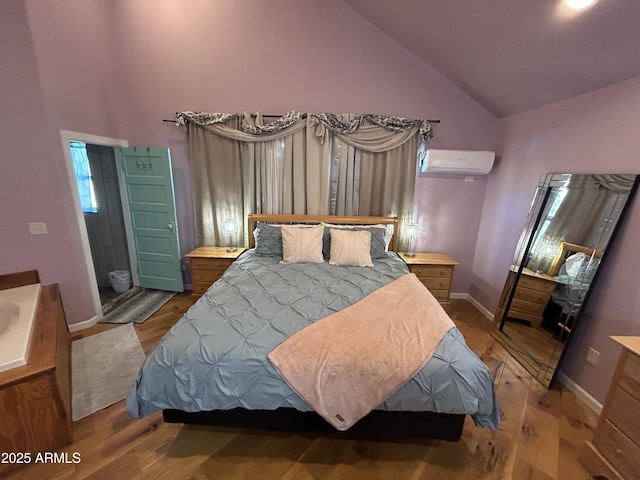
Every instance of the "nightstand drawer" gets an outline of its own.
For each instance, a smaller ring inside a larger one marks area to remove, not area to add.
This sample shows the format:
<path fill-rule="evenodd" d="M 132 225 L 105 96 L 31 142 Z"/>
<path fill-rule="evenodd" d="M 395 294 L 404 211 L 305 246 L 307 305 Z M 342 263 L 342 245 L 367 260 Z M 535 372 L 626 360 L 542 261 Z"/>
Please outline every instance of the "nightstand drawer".
<path fill-rule="evenodd" d="M 512 302 L 510 310 L 510 315 L 512 311 L 524 312 L 534 316 L 541 315 L 546 307 L 546 303 L 539 303 L 521 300 L 514 298 Z"/>
<path fill-rule="evenodd" d="M 640 448 L 608 421 L 605 421 L 600 436 L 594 440 L 594 445 L 598 450 L 602 456 L 622 474 L 624 478 L 632 479 L 636 479 L 640 478 L 640 465 L 637 460 L 640 456 Z"/>
<path fill-rule="evenodd" d="M 192 270 L 192 282 L 208 282 L 211 284 L 220 278 L 223 274 L 225 270 L 222 269 L 218 270 Z"/>
<path fill-rule="evenodd" d="M 429 289 L 430 293 L 435 297 L 438 302 L 448 302 L 449 300 L 449 290 L 433 290 Z"/>
<path fill-rule="evenodd" d="M 420 281 L 431 291 L 438 290 L 449 290 L 451 281 L 450 277 L 446 278 L 430 277 L 417 276 Z"/>
<path fill-rule="evenodd" d="M 543 278 L 537 278 L 529 276 L 523 275 L 518 282 L 518 288 L 525 288 L 529 289 L 536 290 L 548 293 L 552 293 L 556 286 L 556 283 L 551 282 Z"/>
<path fill-rule="evenodd" d="M 214 282 L 197 282 L 193 281 L 192 284 L 193 290 L 193 294 L 196 295 L 200 295 L 204 294 L 213 283 Z"/>
<path fill-rule="evenodd" d="M 429 265 L 413 265 L 410 267 L 410 271 L 420 278 L 427 277 L 436 277 L 451 278 L 453 275 L 453 266 Z"/>
<path fill-rule="evenodd" d="M 538 290 L 535 290 L 518 286 L 514 295 L 514 299 L 540 304 L 544 307 L 548 302 L 550 297 L 550 293 Z"/>
<path fill-rule="evenodd" d="M 231 264 L 233 261 L 233 259 L 225 259 L 203 258 L 190 258 L 191 270 L 209 270 L 220 271 L 224 272 Z"/>

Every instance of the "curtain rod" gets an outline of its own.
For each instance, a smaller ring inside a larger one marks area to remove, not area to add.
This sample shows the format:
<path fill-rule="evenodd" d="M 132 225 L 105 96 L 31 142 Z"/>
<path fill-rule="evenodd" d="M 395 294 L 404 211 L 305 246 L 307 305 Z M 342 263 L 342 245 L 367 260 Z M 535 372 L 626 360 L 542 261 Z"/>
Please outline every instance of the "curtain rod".
<path fill-rule="evenodd" d="M 281 115 L 262 115 L 264 119 L 265 118 L 279 118 L 283 116 Z M 427 119 L 426 121 L 430 123 L 437 124 L 441 123 L 441 122 L 438 118 L 437 120 L 431 119 Z M 176 123 L 176 119 L 162 119 L 163 122 Z M 256 114 L 252 114 L 253 117 Z"/>

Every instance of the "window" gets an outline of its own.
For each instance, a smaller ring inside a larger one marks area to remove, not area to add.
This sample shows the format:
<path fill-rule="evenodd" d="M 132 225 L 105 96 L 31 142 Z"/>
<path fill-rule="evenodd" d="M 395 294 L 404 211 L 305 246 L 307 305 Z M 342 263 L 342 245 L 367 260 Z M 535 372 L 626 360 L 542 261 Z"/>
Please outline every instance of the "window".
<path fill-rule="evenodd" d="M 86 146 L 84 142 L 70 142 L 71 154 L 80 197 L 81 204 L 83 213 L 98 213 L 97 205 L 90 167 Z"/>

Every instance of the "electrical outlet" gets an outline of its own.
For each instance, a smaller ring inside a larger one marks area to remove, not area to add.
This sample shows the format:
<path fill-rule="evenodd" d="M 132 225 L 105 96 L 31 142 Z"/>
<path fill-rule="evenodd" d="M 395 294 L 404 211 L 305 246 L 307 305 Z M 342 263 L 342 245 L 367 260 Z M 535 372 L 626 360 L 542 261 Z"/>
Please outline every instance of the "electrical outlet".
<path fill-rule="evenodd" d="M 30 234 L 33 235 L 43 235 L 48 233 L 47 227 L 45 222 L 34 222 L 28 224 Z"/>
<path fill-rule="evenodd" d="M 474 178 L 473 176 L 465 176 L 464 178 L 464 182 L 471 183 L 473 183 L 475 179 Z"/>
<path fill-rule="evenodd" d="M 600 353 L 594 349 L 590 348 L 588 354 L 587 352 L 586 361 L 592 365 L 596 365 L 598 362 Z"/>

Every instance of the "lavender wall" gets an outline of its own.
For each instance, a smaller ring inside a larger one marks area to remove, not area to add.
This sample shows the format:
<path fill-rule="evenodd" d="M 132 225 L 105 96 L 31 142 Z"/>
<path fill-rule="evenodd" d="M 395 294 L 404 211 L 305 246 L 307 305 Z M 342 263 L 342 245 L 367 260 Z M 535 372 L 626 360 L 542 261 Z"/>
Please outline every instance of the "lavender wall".
<path fill-rule="evenodd" d="M 72 320 L 82 313 L 74 299 L 86 295 L 81 277 L 81 267 L 74 260 L 80 254 L 73 237 L 69 235 L 68 202 L 61 161 L 59 135 L 53 133 L 48 121 L 46 104 L 39 79 L 39 73 L 26 12 L 22 0 L 6 0 L 0 5 L 0 65 L 0 89 L 2 112 L 0 120 L 0 222 L 2 226 L 0 237 L 0 273 L 38 269 L 42 283 L 59 283 L 65 294 L 65 307 Z M 31 236 L 28 229 L 28 222 L 45 222 L 49 233 L 45 235 Z"/>
<path fill-rule="evenodd" d="M 637 133 L 640 127 L 640 77 L 632 80 L 552 105 L 501 120 L 498 150 L 501 157 L 500 165 L 489 179 L 473 267 L 470 293 L 487 308 L 494 311 L 538 178 L 547 172 L 640 173 L 640 137 Z M 636 246 L 640 243 L 640 198 L 636 197 L 616 241 L 609 254 L 585 313 L 581 326 L 573 340 L 561 371 L 600 402 L 604 401 L 620 350 L 607 336 L 614 335 L 640 335 L 640 257 Z M 586 353 L 591 346 L 601 353 L 598 365 L 593 366 L 585 362 Z"/>
<path fill-rule="evenodd" d="M 3 68 L 0 77 L 3 92 L 13 85 L 17 91 L 8 102 L 9 111 L 24 112 L 17 120 L 3 115 L 3 164 L 8 163 L 10 174 L 0 178 L 3 201 L 0 216 L 3 225 L 1 273 L 37 267 L 46 282 L 59 283 L 70 324 L 88 319 L 94 314 L 79 243 L 80 227 L 75 216 L 59 133 L 61 129 L 126 140 L 132 145 L 171 147 L 182 253 L 194 248 L 192 214 L 184 131 L 161 121 L 182 110 L 230 111 L 259 110 L 270 114 L 291 111 L 369 112 L 442 119 L 431 146 L 443 148 L 493 149 L 498 121 L 433 68 L 424 64 L 339 0 L 274 0 L 267 3 L 247 0 L 191 0 L 186 8 L 180 0 L 71 0 L 52 2 L 10 0 L 0 4 L 0 16 L 12 29 L 2 31 L 2 53 L 13 68 Z M 456 274 L 454 290 L 463 292 L 467 289 L 486 177 L 466 185 L 458 180 L 420 176 L 417 187 L 421 219 L 436 219 L 419 240 L 418 248 L 447 251 L 462 263 Z M 41 237 L 28 236 L 26 222 L 46 220 L 51 234 Z M 457 217 L 454 223 L 445 221 L 450 211 Z"/>

